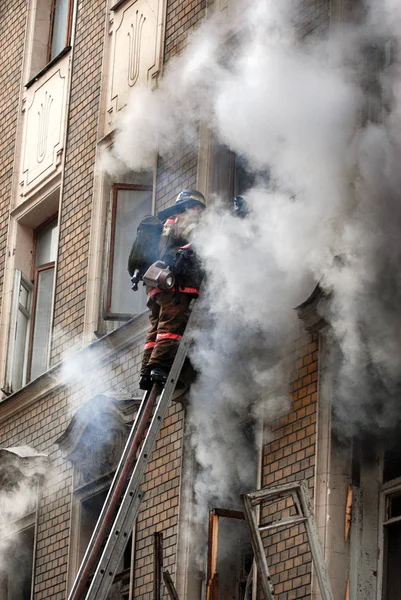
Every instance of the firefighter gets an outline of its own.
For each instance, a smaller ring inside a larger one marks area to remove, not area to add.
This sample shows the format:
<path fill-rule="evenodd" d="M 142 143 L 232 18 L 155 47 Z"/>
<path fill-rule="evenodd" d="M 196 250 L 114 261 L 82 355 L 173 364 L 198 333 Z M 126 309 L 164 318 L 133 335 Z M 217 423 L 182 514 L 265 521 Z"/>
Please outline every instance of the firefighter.
<path fill-rule="evenodd" d="M 177 197 L 174 205 L 159 212 L 158 218 L 163 224 L 159 245 L 159 260 L 170 268 L 175 278 L 174 288 L 168 290 L 150 285 L 146 285 L 147 297 L 147 305 L 150 311 L 150 328 L 146 337 L 139 386 L 143 390 L 150 389 L 155 382 L 164 385 L 171 367 L 190 314 L 190 303 L 193 298 L 198 296 L 202 274 L 199 262 L 191 246 L 191 240 L 194 232 L 206 207 L 205 198 L 198 190 L 184 189 Z M 146 273 L 143 278 L 146 283 Z"/>

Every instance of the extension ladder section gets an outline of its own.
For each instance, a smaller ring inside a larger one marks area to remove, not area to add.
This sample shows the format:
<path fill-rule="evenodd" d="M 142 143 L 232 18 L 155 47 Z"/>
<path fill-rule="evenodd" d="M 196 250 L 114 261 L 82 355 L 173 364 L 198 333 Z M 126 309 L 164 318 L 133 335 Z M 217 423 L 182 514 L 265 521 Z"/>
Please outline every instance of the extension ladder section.
<path fill-rule="evenodd" d="M 317 577 L 322 600 L 333 600 L 333 596 L 322 549 L 319 539 L 314 517 L 312 505 L 308 491 L 306 481 L 265 488 L 257 491 L 242 495 L 242 499 L 244 507 L 244 512 L 250 531 L 252 545 L 265 600 L 274 600 L 275 596 L 264 549 L 261 533 L 268 531 L 299 524 L 304 524 Z M 259 525 L 257 512 L 263 502 L 268 501 L 272 502 L 291 496 L 296 515 L 273 521 L 267 525 Z"/>
<path fill-rule="evenodd" d="M 164 389 L 156 383 L 151 390 L 145 393 L 140 406 L 114 477 L 108 494 L 77 575 L 67 600 L 106 600 L 120 561 L 124 552 L 140 509 L 142 498 L 140 487 L 145 471 L 169 406 L 191 342 L 190 330 L 195 318 L 195 308 L 193 307 Z M 89 578 L 96 566 L 88 591 Z M 196 303 L 194 299 L 192 307 Z"/>

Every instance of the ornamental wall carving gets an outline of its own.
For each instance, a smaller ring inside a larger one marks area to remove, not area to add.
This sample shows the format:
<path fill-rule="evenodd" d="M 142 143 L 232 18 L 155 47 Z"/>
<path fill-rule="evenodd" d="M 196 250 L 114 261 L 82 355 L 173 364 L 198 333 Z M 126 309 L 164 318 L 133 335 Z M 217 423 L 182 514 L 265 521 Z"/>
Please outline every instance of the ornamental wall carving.
<path fill-rule="evenodd" d="M 124 3 L 111 13 L 109 32 L 110 38 L 110 46 L 105 133 L 109 133 L 115 126 L 116 115 L 127 105 L 129 95 L 135 86 L 143 85 L 155 87 L 161 66 L 162 54 L 162 41 L 165 6 L 165 0 L 136 0 Z"/>
<path fill-rule="evenodd" d="M 48 72 L 42 74 L 25 92 L 23 100 L 23 130 L 19 184 L 19 203 L 31 195 L 40 186 L 52 179 L 61 172 L 61 166 L 63 157 L 66 119 L 66 110 L 69 69 L 69 57 L 59 60 Z"/>

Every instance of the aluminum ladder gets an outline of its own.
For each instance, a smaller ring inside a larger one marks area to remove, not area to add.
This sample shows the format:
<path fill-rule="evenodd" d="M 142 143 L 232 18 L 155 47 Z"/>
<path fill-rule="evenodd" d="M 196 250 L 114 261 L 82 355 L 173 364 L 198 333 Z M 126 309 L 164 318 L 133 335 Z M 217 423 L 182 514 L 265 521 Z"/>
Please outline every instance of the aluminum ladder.
<path fill-rule="evenodd" d="M 145 471 L 168 409 L 191 342 L 190 329 L 196 317 L 196 301 L 194 298 L 189 319 L 166 383 L 164 388 L 156 384 L 144 395 L 117 468 L 106 499 L 73 585 L 68 596 L 68 600 L 106 600 L 120 561 L 124 552 L 140 509 L 142 498 L 140 487 Z M 89 578 L 96 566 L 88 591 L 87 589 Z M 120 500 L 121 504 L 115 517 Z M 147 428 L 146 436 L 141 443 Z M 107 540 L 102 549 L 106 536 Z"/>
<path fill-rule="evenodd" d="M 271 580 L 261 533 L 268 531 L 299 524 L 304 524 L 308 539 L 322 600 L 333 600 L 333 595 L 321 546 L 315 522 L 312 504 L 308 491 L 306 482 L 302 481 L 264 488 L 241 496 L 243 503 L 245 517 L 249 527 L 252 546 L 265 600 L 275 600 L 274 590 Z M 291 496 L 296 514 L 272 522 L 266 525 L 259 525 L 257 513 L 262 503 L 268 501 L 275 501 Z"/>

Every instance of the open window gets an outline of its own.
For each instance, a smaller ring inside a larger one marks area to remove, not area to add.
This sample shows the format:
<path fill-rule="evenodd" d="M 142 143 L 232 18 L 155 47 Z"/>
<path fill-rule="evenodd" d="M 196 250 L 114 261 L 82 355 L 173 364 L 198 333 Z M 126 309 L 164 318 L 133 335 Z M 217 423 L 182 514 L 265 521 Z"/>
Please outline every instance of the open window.
<path fill-rule="evenodd" d="M 108 267 L 107 289 L 105 313 L 105 319 L 126 320 L 146 310 L 146 297 L 144 289 L 141 285 L 137 292 L 131 292 L 130 278 L 127 270 L 128 258 L 132 244 L 135 239 L 137 228 L 143 217 L 152 213 L 152 187 L 148 185 L 114 184 L 112 194 L 110 249 Z"/>
<path fill-rule="evenodd" d="M 208 553 L 206 590 L 206 600 L 224 600 L 229 597 L 238 600 L 251 600 L 252 594 L 253 554 L 248 529 L 244 519 L 244 514 L 240 511 L 215 508 L 209 514 Z"/>
<path fill-rule="evenodd" d="M 15 392 L 31 380 L 36 378 L 47 370 L 50 350 L 55 263 L 57 251 L 58 234 L 57 217 L 53 217 L 35 229 L 20 227 L 20 235 L 17 240 L 19 251 L 23 258 L 19 258 L 19 264 L 24 268 L 15 270 L 14 275 L 6 374 L 6 379 L 3 391 L 7 394 Z"/>

